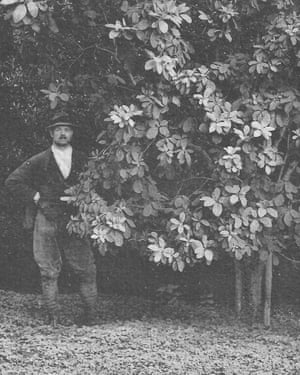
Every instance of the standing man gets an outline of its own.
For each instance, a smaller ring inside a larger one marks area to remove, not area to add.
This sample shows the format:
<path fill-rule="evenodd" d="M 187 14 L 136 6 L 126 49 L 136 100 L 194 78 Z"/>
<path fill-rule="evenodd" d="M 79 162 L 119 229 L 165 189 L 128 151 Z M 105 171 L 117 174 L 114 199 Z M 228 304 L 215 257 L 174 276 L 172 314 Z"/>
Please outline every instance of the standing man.
<path fill-rule="evenodd" d="M 96 324 L 96 305 L 97 301 L 96 268 L 93 253 L 89 241 L 67 233 L 66 226 L 74 208 L 66 202 L 70 199 L 64 191 L 77 183 L 79 175 L 87 161 L 85 155 L 73 149 L 71 145 L 73 133 L 77 126 L 70 122 L 58 121 L 47 127 L 52 139 L 52 144 L 50 148 L 32 157 L 26 161 L 9 176 L 5 183 L 10 192 L 19 199 L 29 208 L 36 207 L 36 214 L 34 222 L 33 245 L 34 258 L 40 270 L 43 296 L 49 319 L 51 325 L 56 326 L 59 318 L 57 301 L 58 287 L 57 281 L 62 268 L 62 261 L 66 261 L 79 279 L 80 294 L 84 305 L 84 314 L 79 324 L 92 325 Z"/>

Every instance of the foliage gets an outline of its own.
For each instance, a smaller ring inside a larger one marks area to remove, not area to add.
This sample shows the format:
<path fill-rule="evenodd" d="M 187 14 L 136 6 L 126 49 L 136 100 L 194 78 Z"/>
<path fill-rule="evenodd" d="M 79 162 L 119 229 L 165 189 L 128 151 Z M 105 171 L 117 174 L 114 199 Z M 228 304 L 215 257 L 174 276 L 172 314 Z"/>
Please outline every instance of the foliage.
<path fill-rule="evenodd" d="M 263 261 L 269 252 L 283 252 L 287 242 L 300 244 L 300 216 L 296 175 L 298 168 L 300 135 L 299 124 L 300 94 L 297 86 L 300 64 L 300 22 L 299 7 L 291 0 L 262 1 L 258 0 L 215 1 L 175 1 L 145 0 L 141 2 L 123 1 L 118 18 L 112 5 L 104 4 L 110 13 L 101 18 L 101 6 L 94 1 L 63 2 L 61 13 L 55 4 L 32 14 L 28 2 L 24 18 L 19 15 L 23 2 L 1 0 L 1 4 L 10 9 L 13 21 L 19 23 L 30 14 L 30 26 L 43 21 L 44 14 L 55 18 L 58 29 L 67 30 L 70 22 L 87 30 L 89 38 L 72 30 L 71 45 L 78 45 L 78 56 L 70 60 L 66 42 L 62 48 L 59 30 L 41 29 L 40 35 L 58 50 L 63 49 L 61 56 L 54 64 L 55 74 L 41 90 L 49 100 L 52 109 L 60 110 L 71 106 L 76 111 L 79 102 L 85 115 L 95 119 L 98 136 L 89 164 L 80 184 L 72 189 L 80 213 L 69 222 L 69 230 L 92 238 L 102 254 L 123 246 L 127 240 L 147 253 L 155 263 L 169 264 L 174 270 L 184 271 L 185 266 L 204 261 L 208 264 L 228 254 L 238 259 L 258 253 Z M 61 69 L 62 64 L 71 65 L 71 69 Z M 105 61 L 104 52 L 110 57 Z"/>

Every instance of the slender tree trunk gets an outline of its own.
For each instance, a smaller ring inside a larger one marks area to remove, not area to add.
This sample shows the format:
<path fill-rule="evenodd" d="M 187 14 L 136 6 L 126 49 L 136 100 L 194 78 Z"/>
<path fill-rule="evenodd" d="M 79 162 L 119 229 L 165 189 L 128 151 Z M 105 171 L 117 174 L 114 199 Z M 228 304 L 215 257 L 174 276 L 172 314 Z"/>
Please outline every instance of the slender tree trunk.
<path fill-rule="evenodd" d="M 258 260 L 258 261 L 254 268 L 251 272 L 250 281 L 251 279 L 250 286 L 250 302 L 252 310 L 252 319 L 254 323 L 258 317 L 258 313 L 262 300 L 262 285 L 263 273 L 265 265 L 261 260 Z"/>
<path fill-rule="evenodd" d="M 264 324 L 266 328 L 270 328 L 271 310 L 271 303 L 272 285 L 272 281 L 273 261 L 273 256 L 271 252 L 270 253 L 266 262 L 265 283 L 265 295 L 264 316 Z"/>
<path fill-rule="evenodd" d="M 242 307 L 243 286 L 242 277 L 242 264 L 240 260 L 235 259 L 235 311 L 238 318 L 240 318 Z"/>

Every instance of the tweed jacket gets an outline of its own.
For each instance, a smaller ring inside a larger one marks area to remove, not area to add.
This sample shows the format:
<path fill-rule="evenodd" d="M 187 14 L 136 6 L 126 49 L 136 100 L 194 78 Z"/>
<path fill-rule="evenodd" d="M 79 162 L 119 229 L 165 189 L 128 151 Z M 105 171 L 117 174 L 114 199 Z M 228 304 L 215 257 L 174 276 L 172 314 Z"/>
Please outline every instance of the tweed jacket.
<path fill-rule="evenodd" d="M 26 213 L 31 212 L 34 216 L 34 209 L 35 205 L 33 199 L 36 193 L 40 192 L 40 199 L 38 205 L 39 208 L 49 220 L 55 220 L 65 213 L 67 209 L 67 204 L 60 201 L 60 197 L 66 195 L 65 190 L 70 187 L 78 183 L 79 175 L 82 172 L 87 161 L 87 157 L 82 153 L 73 149 L 72 156 L 72 164 L 70 174 L 67 179 L 64 178 L 56 162 L 51 147 L 47 150 L 35 155 L 26 161 L 19 167 L 9 175 L 5 182 L 5 184 L 9 191 L 27 207 Z M 28 223 L 24 226 L 31 227 Z M 26 220 L 30 223 L 30 217 Z"/>

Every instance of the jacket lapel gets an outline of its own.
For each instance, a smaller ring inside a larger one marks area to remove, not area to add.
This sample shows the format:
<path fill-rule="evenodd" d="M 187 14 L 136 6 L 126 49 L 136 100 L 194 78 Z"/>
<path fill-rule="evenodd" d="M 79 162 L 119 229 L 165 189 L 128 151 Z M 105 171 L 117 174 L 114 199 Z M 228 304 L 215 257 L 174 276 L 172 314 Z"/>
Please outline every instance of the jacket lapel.
<path fill-rule="evenodd" d="M 73 176 L 77 177 L 77 174 L 80 169 L 80 162 L 79 155 L 77 151 L 73 149 L 72 155 L 72 159 L 71 170 L 68 178 L 73 177 Z"/>
<path fill-rule="evenodd" d="M 52 151 L 50 146 L 50 148 L 46 150 L 45 157 L 45 170 L 48 176 L 51 176 L 51 179 L 55 178 L 55 180 L 59 177 L 61 181 L 65 182 L 68 180 L 72 180 L 73 178 L 77 179 L 77 175 L 79 171 L 81 171 L 82 162 L 81 158 L 81 154 L 73 148 L 72 155 L 72 160 L 70 173 L 67 179 L 65 179 L 60 170 L 60 169 L 57 164 Z"/>

